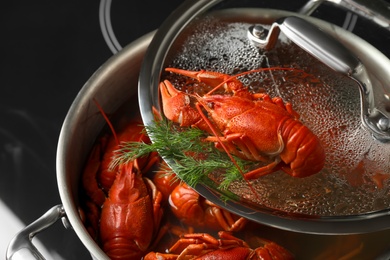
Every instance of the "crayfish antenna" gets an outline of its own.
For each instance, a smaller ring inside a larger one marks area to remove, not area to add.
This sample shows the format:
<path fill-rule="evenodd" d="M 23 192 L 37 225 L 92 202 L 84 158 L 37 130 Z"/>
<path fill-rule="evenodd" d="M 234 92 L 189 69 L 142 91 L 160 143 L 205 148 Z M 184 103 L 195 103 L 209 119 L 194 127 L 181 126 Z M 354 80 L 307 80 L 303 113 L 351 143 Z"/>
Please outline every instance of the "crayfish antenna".
<path fill-rule="evenodd" d="M 111 122 L 101 106 L 98 101 L 94 98 L 93 99 L 93 100 L 97 107 L 100 112 L 108 125 L 109 126 L 112 133 L 117 144 L 118 145 L 120 144 L 115 130 Z"/>
<path fill-rule="evenodd" d="M 224 86 L 227 91 L 231 91 L 232 92 L 236 95 L 247 97 L 252 95 L 254 95 L 249 93 L 248 88 L 244 87 L 240 80 L 238 80 L 238 77 L 244 76 L 253 73 L 261 72 L 266 71 L 272 71 L 283 70 L 292 71 L 292 70 L 296 71 L 300 71 L 299 69 L 294 68 L 274 67 L 271 68 L 263 68 L 255 69 L 236 74 L 231 76 L 229 75 L 219 73 L 219 74 L 224 75 L 220 77 L 221 82 L 217 85 L 210 85 L 212 86 L 216 86 L 205 95 L 210 95 L 217 90 L 223 86 Z M 173 70 L 168 70 L 171 71 Z"/>

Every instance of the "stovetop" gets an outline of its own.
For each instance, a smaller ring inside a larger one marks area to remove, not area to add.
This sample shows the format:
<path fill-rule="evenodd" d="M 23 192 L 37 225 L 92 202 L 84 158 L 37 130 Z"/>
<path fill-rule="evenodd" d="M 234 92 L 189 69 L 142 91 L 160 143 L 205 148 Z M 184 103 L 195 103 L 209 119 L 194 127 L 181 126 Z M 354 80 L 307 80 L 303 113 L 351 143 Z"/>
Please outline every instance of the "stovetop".
<path fill-rule="evenodd" d="M 91 75 L 109 58 L 122 47 L 143 35 L 158 28 L 167 16 L 183 1 L 179 0 L 162 1 L 158 0 L 148 1 L 94 1 L 90 0 L 44 1 L 13 0 L 3 2 L 0 17 L 2 32 L 0 44 L 2 48 L 0 77 L 1 81 L 0 110 L 0 255 L 4 256 L 9 241 L 21 228 L 35 220 L 53 206 L 61 203 L 58 191 L 55 166 L 57 143 L 62 124 L 67 112 L 78 92 Z M 65 229 L 60 221 L 37 236 L 48 259 L 89 259 L 90 255 L 73 231 Z M 353 18 L 342 17 L 339 25 L 349 29 L 355 25 Z M 100 4 L 106 4 L 105 8 Z"/>

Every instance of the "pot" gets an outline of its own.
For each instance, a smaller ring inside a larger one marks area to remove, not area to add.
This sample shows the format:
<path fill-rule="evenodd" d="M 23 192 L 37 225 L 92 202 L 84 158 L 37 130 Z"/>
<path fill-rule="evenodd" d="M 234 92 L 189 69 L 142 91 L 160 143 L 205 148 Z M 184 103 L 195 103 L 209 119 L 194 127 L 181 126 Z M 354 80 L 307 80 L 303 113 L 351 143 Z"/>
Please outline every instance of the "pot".
<path fill-rule="evenodd" d="M 43 259 L 43 257 L 31 242 L 34 236 L 61 218 L 66 228 L 72 228 L 94 259 L 109 259 L 90 236 L 84 226 L 78 210 L 79 203 L 78 199 L 80 174 L 86 159 L 93 144 L 106 123 L 93 102 L 95 97 L 107 113 L 114 113 L 127 101 L 137 100 L 137 84 L 142 62 L 146 51 L 155 33 L 150 33 L 133 42 L 115 55 L 103 65 L 85 84 L 70 108 L 63 125 L 59 139 L 57 154 L 57 180 L 62 204 L 55 206 L 40 218 L 25 228 L 10 242 L 7 253 L 7 259 L 28 258 Z M 328 232 L 328 235 L 316 235 L 279 229 L 277 224 L 267 223 L 258 231 L 259 235 L 267 234 L 269 238 L 281 244 L 293 252 L 300 259 L 312 259 L 322 254 L 322 259 L 327 259 L 329 254 L 340 250 L 338 257 L 346 255 L 351 251 L 358 250 L 360 258 L 371 259 L 384 256 L 389 248 L 387 240 L 390 234 L 390 230 L 384 230 L 382 225 L 371 232 L 367 229 L 365 234 L 352 234 L 351 229 L 343 235 L 334 235 L 335 232 Z M 364 219 L 371 225 L 378 221 L 375 214 Z M 339 223 L 340 227 L 346 222 L 343 218 Z M 133 108 L 134 114 L 138 113 L 138 108 Z M 189 2 L 182 7 L 188 8 Z M 381 218 L 387 215 L 380 215 Z M 310 249 L 306 246 L 310 244 Z M 348 250 L 344 253 L 340 251 Z M 170 19 L 174 19 L 173 15 Z M 156 48 L 155 44 L 152 48 Z"/>
<path fill-rule="evenodd" d="M 84 226 L 78 210 L 79 204 L 78 199 L 80 175 L 92 146 L 105 124 L 104 120 L 100 115 L 93 101 L 95 97 L 107 113 L 112 113 L 129 100 L 135 101 L 133 106 L 134 115 L 138 113 L 137 100 L 137 86 L 139 70 L 146 50 L 154 34 L 153 32 L 137 39 L 111 58 L 97 70 L 85 84 L 75 99 L 64 121 L 59 138 L 57 154 L 57 182 L 62 204 L 55 206 L 45 214 L 16 235 L 9 245 L 7 251 L 7 259 L 45 259 L 32 242 L 32 238 L 38 233 L 47 228 L 61 218 L 66 228 L 72 228 L 88 250 L 94 259 L 109 259 L 89 235 Z"/>

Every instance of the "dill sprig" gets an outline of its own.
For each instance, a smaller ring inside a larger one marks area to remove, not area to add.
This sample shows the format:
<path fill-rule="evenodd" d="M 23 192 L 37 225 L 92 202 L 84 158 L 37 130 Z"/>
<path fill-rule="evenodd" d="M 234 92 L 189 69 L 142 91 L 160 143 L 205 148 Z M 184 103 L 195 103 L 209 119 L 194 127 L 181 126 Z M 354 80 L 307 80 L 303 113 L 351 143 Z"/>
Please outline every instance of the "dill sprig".
<path fill-rule="evenodd" d="M 161 157 L 170 161 L 169 165 L 178 176 L 191 187 L 195 187 L 199 182 L 209 186 L 215 186 L 215 183 L 209 178 L 209 174 L 220 170 L 224 175 L 223 180 L 218 189 L 226 190 L 233 181 L 242 179 L 241 172 L 225 153 L 220 151 L 214 147 L 213 143 L 202 141 L 202 139 L 206 137 L 206 133 L 196 128 L 183 128 L 175 129 L 171 122 L 163 120 L 145 127 L 147 132 L 153 141 L 152 143 L 132 142 L 126 142 L 121 144 L 121 148 L 117 151 L 117 155 L 112 164 L 113 166 L 147 155 L 151 152 L 157 151 Z M 254 163 L 234 157 L 237 163 L 241 169 L 245 169 L 249 165 Z"/>

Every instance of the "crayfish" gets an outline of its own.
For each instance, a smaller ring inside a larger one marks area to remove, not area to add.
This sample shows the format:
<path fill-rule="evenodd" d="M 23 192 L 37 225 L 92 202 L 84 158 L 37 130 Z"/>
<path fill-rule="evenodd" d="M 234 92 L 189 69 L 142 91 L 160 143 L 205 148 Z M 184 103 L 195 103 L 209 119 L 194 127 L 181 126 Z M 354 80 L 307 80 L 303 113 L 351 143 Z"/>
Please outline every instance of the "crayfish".
<path fill-rule="evenodd" d="M 229 231 L 239 231 L 244 227 L 248 220 L 242 217 L 238 217 L 228 211 L 222 209 L 201 196 L 185 183 L 181 183 L 173 190 L 170 196 L 169 202 L 171 206 L 171 209 L 175 216 L 188 225 L 200 227 L 207 227 L 213 229 Z"/>
<path fill-rule="evenodd" d="M 169 204 L 171 212 L 183 223 L 191 227 L 212 229 L 217 231 L 221 230 L 228 231 L 240 231 L 247 225 L 248 220 L 232 213 L 219 207 L 210 201 L 201 196 L 192 188 L 183 182 L 179 182 L 174 173 L 170 173 L 167 169 L 168 166 L 162 161 L 159 171 L 154 176 L 153 180 L 158 189 L 160 190 Z"/>
<path fill-rule="evenodd" d="M 162 195 L 151 180 L 141 175 L 146 172 L 159 160 L 157 153 L 152 153 L 148 156 L 136 159 L 110 168 L 110 164 L 113 158 L 114 151 L 118 149 L 121 141 L 150 142 L 149 138 L 142 132 L 143 126 L 137 121 L 129 123 L 124 130 L 113 136 L 103 136 L 93 148 L 83 174 L 82 183 L 86 196 L 85 201 L 86 226 L 90 234 L 100 245 L 104 252 L 112 259 L 140 259 L 152 245 L 158 233 L 163 212 L 161 207 Z"/>
<path fill-rule="evenodd" d="M 167 68 L 166 71 L 190 77 L 215 88 L 203 96 L 196 94 L 190 94 L 180 91 L 169 81 L 165 80 L 160 83 L 159 88 L 162 98 L 163 112 L 167 119 L 184 127 L 196 127 L 210 134 L 204 141 L 215 143 L 216 148 L 246 160 L 265 162 L 266 165 L 243 174 L 246 180 L 254 179 L 280 169 L 294 177 L 305 177 L 317 173 L 323 168 L 325 161 L 325 154 L 319 138 L 306 126 L 299 119 L 299 114 L 293 110 L 291 103 L 286 103 L 279 97 L 272 98 L 264 93 L 251 93 L 236 77 L 216 72 L 200 71 L 189 71 L 173 68 Z M 226 88 L 224 94 L 211 94 L 217 89 L 222 87 Z M 292 68 L 270 68 L 267 70 L 288 70 Z M 250 71 L 242 74 L 248 74 L 256 71 Z M 191 99 L 197 100 L 194 105 Z"/>
<path fill-rule="evenodd" d="M 264 240 L 264 245 L 252 250 L 246 242 L 232 235 L 229 232 L 221 231 L 217 234 L 219 235 L 219 240 L 210 235 L 203 233 L 185 234 L 170 248 L 168 253 L 151 252 L 145 256 L 144 260 L 162 259 L 160 260 L 167 259 L 224 259 L 249 259 L 253 260 L 258 259 L 294 259 L 293 255 L 287 250 L 281 246 L 273 242 L 267 241 Z"/>

